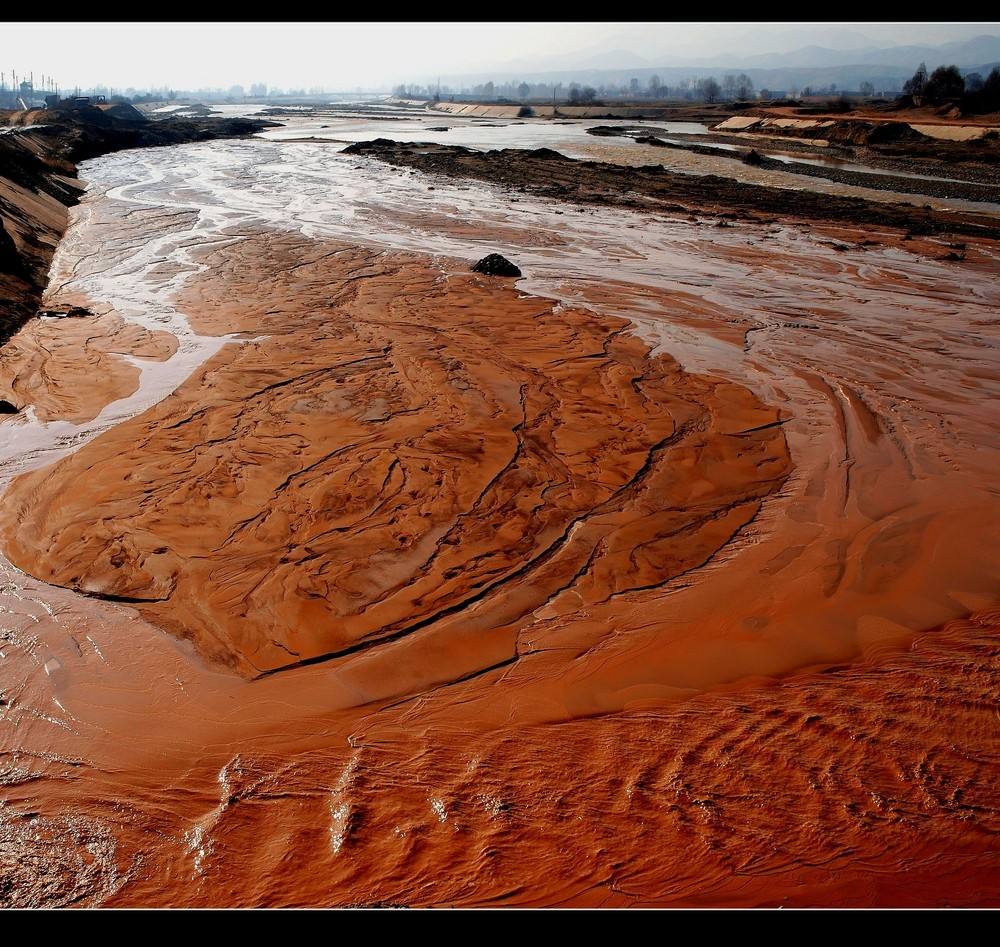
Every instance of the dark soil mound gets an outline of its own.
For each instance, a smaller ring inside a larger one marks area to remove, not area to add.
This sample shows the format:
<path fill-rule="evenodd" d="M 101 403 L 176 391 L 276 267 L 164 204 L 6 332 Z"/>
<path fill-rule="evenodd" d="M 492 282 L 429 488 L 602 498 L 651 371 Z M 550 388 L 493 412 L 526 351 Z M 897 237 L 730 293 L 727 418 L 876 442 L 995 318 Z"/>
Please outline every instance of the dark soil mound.
<path fill-rule="evenodd" d="M 501 255 L 495 253 L 482 258 L 472 267 L 473 271 L 490 276 L 518 277 L 522 275 L 520 269 Z"/>
<path fill-rule="evenodd" d="M 373 140 L 356 142 L 344 148 L 342 153 L 347 154 L 365 154 L 370 152 L 379 150 L 392 149 L 397 143 L 389 139 L 382 138 L 378 138 Z"/>
<path fill-rule="evenodd" d="M 566 161 L 570 160 L 564 155 L 554 150 L 547 148 L 541 148 L 526 151 L 525 153 L 532 158 L 543 160 L 553 160 Z"/>

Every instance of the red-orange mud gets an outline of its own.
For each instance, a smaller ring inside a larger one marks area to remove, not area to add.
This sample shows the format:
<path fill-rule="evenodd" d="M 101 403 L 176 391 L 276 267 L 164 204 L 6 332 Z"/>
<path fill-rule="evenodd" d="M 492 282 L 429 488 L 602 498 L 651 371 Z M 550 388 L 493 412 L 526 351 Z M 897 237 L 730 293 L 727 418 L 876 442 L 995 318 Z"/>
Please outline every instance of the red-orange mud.
<path fill-rule="evenodd" d="M 448 260 L 265 231 L 205 253 L 181 300 L 197 332 L 254 339 L 221 349 L 165 400 L 56 461 L 13 480 L 0 510 L 4 554 L 35 579 L 11 572 L 1 587 L 0 903 L 139 905 L 998 905 L 996 840 L 1000 822 L 1000 615 L 996 582 L 998 510 L 996 321 L 987 298 L 962 293 L 996 263 L 984 243 L 953 269 L 911 261 L 908 277 L 859 255 L 799 257 L 705 241 L 703 253 L 767 268 L 802 267 L 816 282 L 808 320 L 710 304 L 694 293 L 595 281 L 566 290 L 580 305 L 560 306 Z M 50 386 L 28 387 L 54 417 L 89 416 L 118 389 L 83 404 Z M 17 352 L 41 365 L 42 330 L 27 327 Z"/>

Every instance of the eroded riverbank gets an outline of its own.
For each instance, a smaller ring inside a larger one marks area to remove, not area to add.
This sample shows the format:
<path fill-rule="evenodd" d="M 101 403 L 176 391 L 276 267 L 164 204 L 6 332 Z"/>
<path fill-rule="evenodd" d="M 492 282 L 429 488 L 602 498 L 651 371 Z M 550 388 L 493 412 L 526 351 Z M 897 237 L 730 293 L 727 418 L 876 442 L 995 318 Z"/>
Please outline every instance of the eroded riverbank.
<path fill-rule="evenodd" d="M 152 147 L 219 138 L 247 136 L 268 127 L 271 123 L 241 118 L 154 121 L 121 121 L 93 107 L 66 111 L 14 113 L 23 123 L 12 127 L 0 139 L 0 346 L 37 312 L 55 249 L 68 224 L 68 208 L 76 204 L 83 186 L 77 178 L 77 162 L 126 148 Z"/>

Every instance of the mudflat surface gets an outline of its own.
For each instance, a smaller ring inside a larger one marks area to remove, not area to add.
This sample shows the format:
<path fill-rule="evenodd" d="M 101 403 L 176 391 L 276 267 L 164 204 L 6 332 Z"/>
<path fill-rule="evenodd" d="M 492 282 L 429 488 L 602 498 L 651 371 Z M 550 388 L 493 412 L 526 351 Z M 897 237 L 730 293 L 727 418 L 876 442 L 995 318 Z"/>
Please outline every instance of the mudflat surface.
<path fill-rule="evenodd" d="M 38 577 L 91 594 L 146 603 L 144 613 L 194 636 L 200 648 L 254 674 L 405 638 L 420 629 L 423 636 L 494 637 L 506 628 L 508 658 L 515 657 L 517 630 L 538 609 L 562 610 L 661 585 L 708 560 L 756 516 L 762 500 L 780 487 L 790 468 L 777 412 L 731 385 L 684 374 L 668 356 L 648 358 L 649 345 L 625 333 L 629 323 L 523 296 L 496 278 L 441 273 L 419 260 L 263 235 L 210 258 L 210 282 L 193 281 L 181 301 L 197 331 L 266 334 L 267 339 L 220 353 L 158 409 L 119 427 L 53 467 L 24 477 L 8 492 L 8 555 Z"/>
<path fill-rule="evenodd" d="M 45 307 L 91 314 L 26 324 L 2 364 L 26 408 L 0 420 L 3 543 L 0 786 L 0 896 L 6 904 L 194 905 L 891 905 L 998 904 L 994 844 L 1000 803 L 996 560 L 1000 533 L 996 243 L 989 235 L 907 234 L 892 224 L 841 217 L 740 220 L 719 201 L 687 206 L 628 197 L 579 204 L 480 181 L 311 144 L 237 141 L 110 155 L 86 166 L 90 186 L 54 261 Z M 524 272 L 522 280 L 480 277 L 470 265 L 499 251 Z M 91 361 L 68 358 L 74 339 Z"/>

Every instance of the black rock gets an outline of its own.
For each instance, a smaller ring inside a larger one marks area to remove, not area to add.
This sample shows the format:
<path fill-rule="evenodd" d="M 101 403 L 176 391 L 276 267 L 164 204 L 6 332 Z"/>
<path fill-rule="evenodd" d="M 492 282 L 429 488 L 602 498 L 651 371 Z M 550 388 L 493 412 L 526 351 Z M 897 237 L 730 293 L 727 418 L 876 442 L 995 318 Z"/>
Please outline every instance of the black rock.
<path fill-rule="evenodd" d="M 0 271 L 18 275 L 22 274 L 24 270 L 24 265 L 19 255 L 13 239 L 7 232 L 2 221 L 0 221 Z"/>
<path fill-rule="evenodd" d="M 83 318 L 92 317 L 94 314 L 85 308 L 76 306 L 72 306 L 64 309 L 53 309 L 39 310 L 37 314 L 41 317 L 58 318 Z"/>
<path fill-rule="evenodd" d="M 754 149 L 750 149 L 742 158 L 743 163 L 754 166 L 763 165 L 763 157 Z"/>
<path fill-rule="evenodd" d="M 522 275 L 520 269 L 501 255 L 493 253 L 480 260 L 472 267 L 472 271 L 491 276 L 518 277 Z"/>

